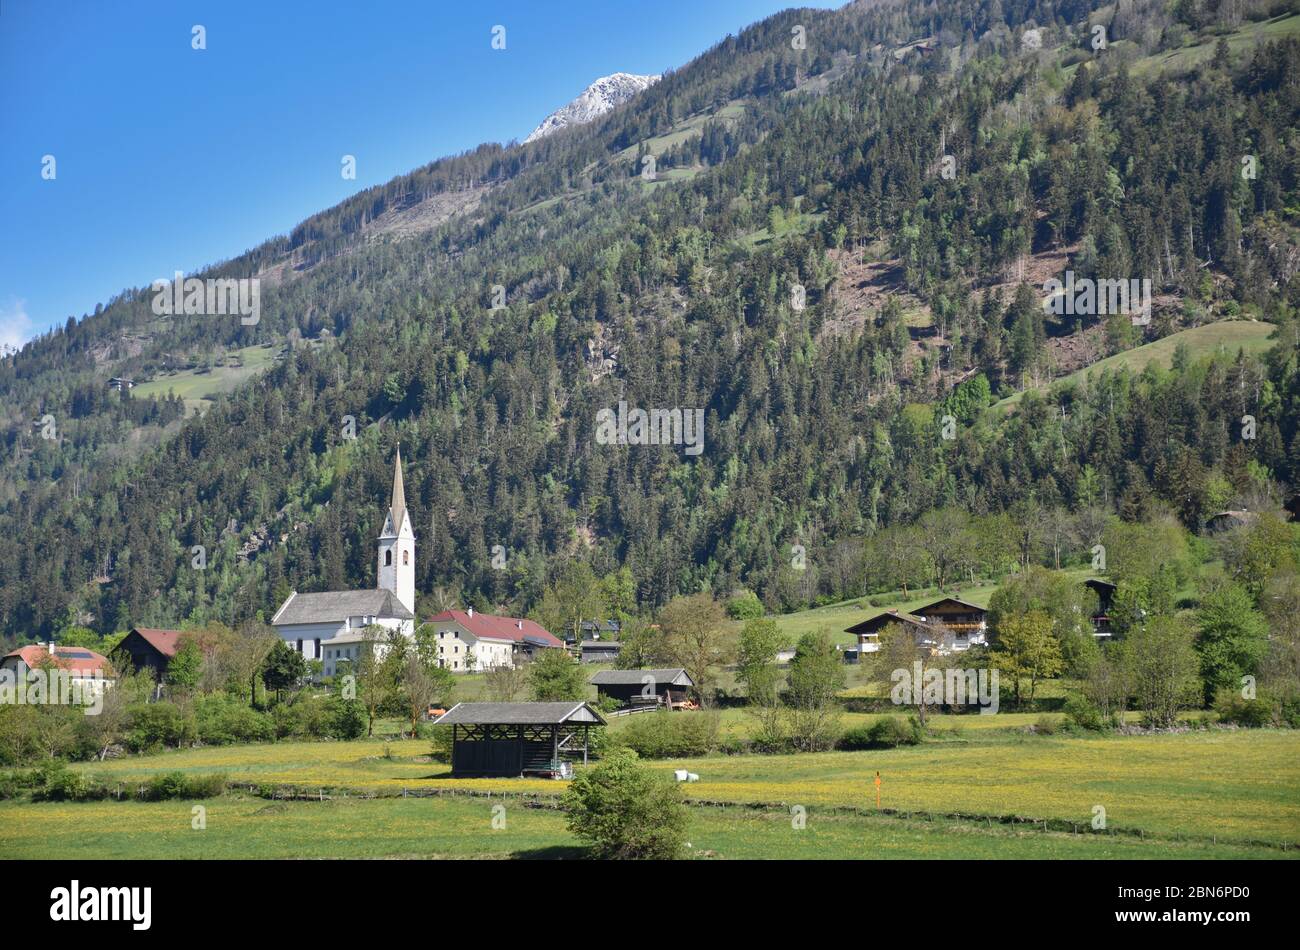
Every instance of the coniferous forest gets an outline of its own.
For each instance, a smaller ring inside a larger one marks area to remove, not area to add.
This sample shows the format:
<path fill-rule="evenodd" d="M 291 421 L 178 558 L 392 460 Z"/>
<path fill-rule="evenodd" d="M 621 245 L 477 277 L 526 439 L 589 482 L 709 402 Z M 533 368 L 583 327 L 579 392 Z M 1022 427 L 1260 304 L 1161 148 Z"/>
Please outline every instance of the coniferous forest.
<path fill-rule="evenodd" d="M 885 590 L 1002 574 L 1018 565 L 1086 563 L 1110 524 L 1177 523 L 1195 535 L 1218 510 L 1293 511 L 1300 478 L 1300 38 L 1272 27 L 1297 13 L 1292 2 L 887 0 L 828 11 L 788 10 L 728 38 L 598 121 L 527 144 L 484 145 L 364 192 L 202 275 L 263 278 L 260 322 L 156 315 L 144 283 L 0 360 L 0 628 L 12 643 L 65 631 L 267 620 L 288 592 L 369 586 L 394 452 L 400 442 L 419 553 L 416 589 L 431 603 L 448 598 L 519 617 L 531 613 L 575 559 L 598 575 L 632 577 L 628 610 L 649 614 L 680 594 L 753 591 L 769 610 L 790 610 Z M 704 410 L 705 448 L 601 446 L 592 434 L 598 411 L 620 403 Z M 270 369 L 193 413 L 179 395 L 113 390 L 108 377 L 163 380 L 178 367 L 211 370 L 229 353 L 266 346 L 278 354 Z M 1043 306 L 1043 282 L 1068 270 L 1078 278 L 1150 279 L 1151 316 L 1057 314 Z M 1203 327 L 1217 345 L 1172 344 L 1167 360 L 1136 364 L 1123 355 Z M 408 232 L 384 225 L 434 205 L 437 222 Z M 193 547 L 206 548 L 206 570 L 192 569 Z"/>

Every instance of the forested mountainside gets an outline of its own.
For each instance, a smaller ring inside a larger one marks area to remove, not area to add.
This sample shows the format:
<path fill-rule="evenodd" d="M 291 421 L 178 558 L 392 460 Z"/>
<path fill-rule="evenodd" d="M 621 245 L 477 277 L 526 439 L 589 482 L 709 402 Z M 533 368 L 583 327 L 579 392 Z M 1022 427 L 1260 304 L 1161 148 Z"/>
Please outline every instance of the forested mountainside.
<path fill-rule="evenodd" d="M 1297 134 L 1300 52 L 1294 2 L 1006 2 L 883 0 L 830 11 L 788 10 L 729 38 L 604 117 L 525 145 L 487 145 L 370 189 L 208 273 L 263 279 L 260 319 L 154 316 L 149 289 L 131 290 L 0 362 L 5 449 L 0 475 L 0 630 L 46 636 L 75 621 L 100 629 L 268 616 L 286 592 L 368 585 L 394 447 L 400 440 L 419 547 L 417 588 L 456 590 L 464 601 L 526 613 L 562 564 L 581 557 L 601 575 L 627 566 L 644 609 L 686 590 L 750 588 L 780 607 L 855 594 L 905 568 L 867 562 L 863 545 L 920 520 L 939 526 L 974 517 L 990 539 L 1070 523 L 1073 547 L 1087 551 L 1107 511 L 1132 519 L 1170 513 L 1194 527 L 1219 506 L 1284 502 L 1300 480 L 1300 263 Z M 181 399 L 109 392 L 109 375 L 147 379 L 262 343 L 284 353 L 271 369 L 186 419 Z M 595 414 L 624 400 L 632 407 L 704 409 L 705 450 L 599 444 Z M 1151 323 L 1136 326 L 1127 314 L 1058 316 L 1042 307 L 1044 281 L 1069 269 L 1078 278 L 1152 280 Z M 1049 383 L 1102 357 L 1225 319 L 1215 347 L 1176 346 L 1171 363 Z M 992 571 L 1012 551 L 976 545 L 961 570 Z M 1260 339 L 1260 322 L 1276 326 L 1268 349 L 1234 342 Z M 191 546 L 207 547 L 207 569 L 192 569 Z M 806 570 L 791 568 L 792 545 L 806 549 Z"/>

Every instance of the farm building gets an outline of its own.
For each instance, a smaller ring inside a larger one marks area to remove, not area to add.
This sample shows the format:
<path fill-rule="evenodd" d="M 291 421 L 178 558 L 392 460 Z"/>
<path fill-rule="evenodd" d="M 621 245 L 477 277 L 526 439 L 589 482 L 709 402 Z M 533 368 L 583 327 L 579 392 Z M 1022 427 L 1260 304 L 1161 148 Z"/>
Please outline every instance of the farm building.
<path fill-rule="evenodd" d="M 114 671 L 109 659 L 96 652 L 80 646 L 60 646 L 50 642 L 48 645 L 34 644 L 21 647 L 5 655 L 0 661 L 0 668 L 10 671 L 18 678 L 24 677 L 32 669 L 53 668 L 67 671 L 72 679 L 92 679 L 98 676 L 110 680 L 114 679 Z"/>
<path fill-rule="evenodd" d="M 584 663 L 593 663 L 612 662 L 617 659 L 621 650 L 621 642 L 614 640 L 583 640 L 579 648 L 579 660 Z"/>
<path fill-rule="evenodd" d="M 171 660 L 175 654 L 182 631 L 172 629 L 138 628 L 132 629 L 114 651 L 114 655 L 125 660 L 132 670 L 139 671 L 146 669 L 153 671 L 156 680 L 160 682 L 164 679 Z"/>
<path fill-rule="evenodd" d="M 1084 585 L 1098 595 L 1098 611 L 1090 617 L 1094 628 L 1094 637 L 1105 638 L 1112 636 L 1110 613 L 1118 585 L 1094 578 L 1085 581 Z"/>
<path fill-rule="evenodd" d="M 919 608 L 912 613 L 923 622 L 931 627 L 942 626 L 953 633 L 952 650 L 961 651 L 986 642 L 986 609 L 953 597 L 946 597 Z"/>
<path fill-rule="evenodd" d="M 882 630 L 891 623 L 898 623 L 912 632 L 918 644 L 941 654 L 963 651 L 986 642 L 986 609 L 954 598 L 944 598 L 919 608 L 911 614 L 892 609 L 847 628 L 846 632 L 853 634 L 858 638 L 857 650 L 846 651 L 846 662 L 857 662 L 863 654 L 879 651 L 879 636 Z"/>
<path fill-rule="evenodd" d="M 527 774 L 566 777 L 571 773 L 570 762 L 580 756 L 583 763 L 587 762 L 591 726 L 604 726 L 605 720 L 585 701 L 559 702 L 511 702 L 459 703 L 439 718 L 435 724 L 452 726 L 452 776 L 494 776 L 515 777 Z"/>
<path fill-rule="evenodd" d="M 563 647 L 563 642 L 533 620 L 484 614 L 470 607 L 464 610 L 447 610 L 428 619 L 425 623 L 435 627 L 438 665 L 456 672 L 479 672 L 499 667 L 513 668 L 521 661 L 533 658 L 543 650 Z"/>
<path fill-rule="evenodd" d="M 35 671 L 60 671 L 63 676 L 46 678 L 47 702 L 83 702 L 100 696 L 115 683 L 115 672 L 109 660 L 97 652 L 78 646 L 59 646 L 51 642 L 47 645 L 34 644 L 21 647 L 0 658 L 0 695 L 8 695 L 4 702 L 15 702 L 13 690 L 21 684 L 31 682 L 37 676 L 28 677 Z"/>
<path fill-rule="evenodd" d="M 845 661 L 852 663 L 857 662 L 863 654 L 880 651 L 879 635 L 890 623 L 897 623 L 912 630 L 918 643 L 933 645 L 935 632 L 918 618 L 892 608 L 870 619 L 857 623 L 845 630 L 856 636 L 858 641 L 856 651 L 846 651 Z"/>
<path fill-rule="evenodd" d="M 589 682 L 597 687 L 599 696 L 615 698 L 624 706 L 657 705 L 671 710 L 683 708 L 688 701 L 689 690 L 695 685 L 689 674 L 682 668 L 668 669 L 608 670 L 596 673 Z"/>

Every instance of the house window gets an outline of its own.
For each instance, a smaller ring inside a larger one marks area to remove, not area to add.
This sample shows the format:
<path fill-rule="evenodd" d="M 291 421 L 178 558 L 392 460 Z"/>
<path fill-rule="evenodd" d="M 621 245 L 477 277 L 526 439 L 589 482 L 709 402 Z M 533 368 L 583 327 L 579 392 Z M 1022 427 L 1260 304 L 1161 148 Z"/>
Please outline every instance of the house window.
<path fill-rule="evenodd" d="M 313 658 L 321 658 L 321 641 L 319 638 L 314 641 Z"/>
<path fill-rule="evenodd" d="M 391 549 L 385 551 L 385 566 L 392 566 L 392 553 Z"/>
<path fill-rule="evenodd" d="M 303 649 L 303 640 L 301 639 L 296 640 L 297 646 L 298 653 L 302 653 Z"/>
<path fill-rule="evenodd" d="M 402 561 L 404 567 L 409 564 L 409 551 L 404 549 L 403 553 L 403 557 Z"/>

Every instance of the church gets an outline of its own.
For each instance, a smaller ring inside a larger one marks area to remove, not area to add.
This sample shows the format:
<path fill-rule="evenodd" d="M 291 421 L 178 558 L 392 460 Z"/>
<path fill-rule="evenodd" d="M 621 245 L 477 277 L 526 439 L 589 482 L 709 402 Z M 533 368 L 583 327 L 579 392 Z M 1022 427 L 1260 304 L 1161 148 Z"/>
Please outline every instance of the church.
<path fill-rule="evenodd" d="M 281 638 L 308 660 L 321 660 L 323 676 L 335 676 L 340 662 L 356 662 L 365 643 L 364 628 L 374 624 L 413 637 L 415 630 L 415 538 L 405 500 L 400 448 L 396 458 L 390 506 L 377 545 L 377 589 L 290 594 L 270 622 Z M 480 672 L 501 667 L 513 667 L 536 656 L 541 650 L 565 648 L 563 642 L 533 620 L 482 614 L 469 607 L 464 610 L 448 610 L 427 619 L 436 641 L 436 664 L 457 673 Z"/>
<path fill-rule="evenodd" d="M 334 591 L 311 593 L 292 592 L 273 616 L 271 623 L 279 636 L 308 660 L 322 660 L 324 676 L 333 676 L 338 661 L 356 661 L 365 639 L 363 632 L 366 626 L 378 625 L 413 637 L 415 624 L 415 538 L 405 500 L 400 448 L 397 453 L 390 504 L 382 531 L 377 542 L 377 588 L 370 590 Z"/>

